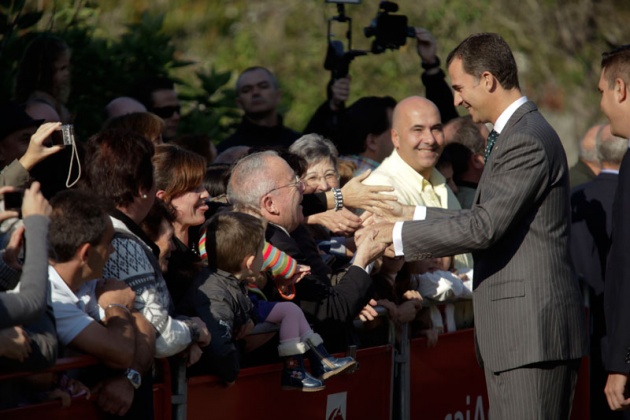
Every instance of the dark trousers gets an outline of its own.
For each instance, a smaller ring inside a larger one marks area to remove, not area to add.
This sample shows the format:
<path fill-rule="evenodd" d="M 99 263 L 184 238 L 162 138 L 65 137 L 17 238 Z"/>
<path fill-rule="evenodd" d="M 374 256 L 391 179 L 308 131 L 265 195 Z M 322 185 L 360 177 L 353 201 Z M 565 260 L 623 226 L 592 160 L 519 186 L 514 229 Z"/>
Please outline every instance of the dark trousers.
<path fill-rule="evenodd" d="M 573 360 L 544 362 L 537 363 L 506 371 L 495 373 L 485 370 L 485 374 L 488 392 L 490 409 L 489 419 L 494 420 L 520 420 L 555 420 L 568 419 L 570 414 L 578 371 L 580 364 L 580 359 Z"/>

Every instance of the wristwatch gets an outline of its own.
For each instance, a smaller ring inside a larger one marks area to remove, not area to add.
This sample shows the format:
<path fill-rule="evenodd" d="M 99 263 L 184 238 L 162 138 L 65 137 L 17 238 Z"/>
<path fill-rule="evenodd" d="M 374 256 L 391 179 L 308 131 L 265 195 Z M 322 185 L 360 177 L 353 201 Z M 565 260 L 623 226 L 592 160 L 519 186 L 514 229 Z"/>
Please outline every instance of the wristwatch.
<path fill-rule="evenodd" d="M 190 319 L 186 319 L 182 321 L 188 326 L 191 336 L 191 342 L 195 343 L 199 341 L 201 332 L 198 325 L 192 320 Z"/>
<path fill-rule="evenodd" d="M 135 389 L 138 389 L 141 385 L 142 381 L 141 376 L 141 374 L 135 370 L 130 368 L 129 368 L 125 371 L 125 375 Z"/>

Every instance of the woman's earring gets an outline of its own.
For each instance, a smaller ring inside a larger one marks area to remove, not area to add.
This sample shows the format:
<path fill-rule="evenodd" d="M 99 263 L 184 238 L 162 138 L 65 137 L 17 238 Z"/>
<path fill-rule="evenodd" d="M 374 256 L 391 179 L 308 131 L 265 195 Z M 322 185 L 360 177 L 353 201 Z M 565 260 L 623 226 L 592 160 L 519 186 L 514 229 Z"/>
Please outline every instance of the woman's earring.
<path fill-rule="evenodd" d="M 147 194 L 143 194 L 142 197 L 144 199 L 148 198 L 147 197 Z"/>

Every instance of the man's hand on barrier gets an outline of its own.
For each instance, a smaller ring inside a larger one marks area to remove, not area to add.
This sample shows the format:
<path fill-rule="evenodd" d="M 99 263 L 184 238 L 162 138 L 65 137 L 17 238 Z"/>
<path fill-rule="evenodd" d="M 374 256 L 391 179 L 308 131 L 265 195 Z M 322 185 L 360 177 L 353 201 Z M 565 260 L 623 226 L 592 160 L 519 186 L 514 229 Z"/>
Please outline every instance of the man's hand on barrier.
<path fill-rule="evenodd" d="M 403 294 L 403 298 L 408 301 L 412 301 L 419 311 L 422 307 L 422 303 L 423 299 L 420 293 L 416 290 L 408 290 Z"/>
<path fill-rule="evenodd" d="M 95 291 L 98 301 L 99 306 L 104 309 L 111 305 L 121 305 L 125 307 L 130 311 L 132 310 L 135 299 L 135 293 L 125 282 L 111 278 L 109 279 L 105 279 L 99 280 Z"/>
<path fill-rule="evenodd" d="M 417 314 L 421 307 L 421 304 L 419 308 L 415 300 L 407 300 L 398 306 L 398 314 L 397 323 L 402 324 L 407 323 L 413 321 L 416 317 Z"/>
<path fill-rule="evenodd" d="M 378 315 L 377 311 L 373 308 L 378 305 L 377 304 L 376 300 L 372 299 L 368 302 L 368 303 L 360 312 L 358 316 L 361 321 L 365 322 L 374 320 Z"/>
<path fill-rule="evenodd" d="M 250 318 L 250 320 L 235 331 L 234 338 L 235 341 L 237 341 L 245 338 L 252 330 L 254 326 L 254 322 Z"/>
<path fill-rule="evenodd" d="M 194 322 L 198 326 L 200 334 L 199 339 L 196 343 L 201 347 L 205 347 L 210 343 L 211 339 L 211 335 L 205 323 L 201 318 L 197 317 L 191 317 L 190 320 Z"/>
<path fill-rule="evenodd" d="M 197 343 L 192 343 L 186 351 L 187 367 L 191 366 L 199 361 L 203 353 L 200 347 Z"/>
<path fill-rule="evenodd" d="M 399 316 L 397 304 L 386 299 L 379 299 L 377 302 L 378 305 L 383 307 L 388 310 L 388 315 L 389 319 L 395 323 Z"/>
<path fill-rule="evenodd" d="M 25 361 L 29 356 L 32 350 L 30 344 L 30 339 L 27 333 L 19 326 L 15 326 L 13 327 L 0 330 L 0 356 L 21 362 Z"/>
<path fill-rule="evenodd" d="M 120 375 L 105 380 L 99 383 L 92 389 L 92 394 L 97 394 L 97 405 L 104 411 L 111 414 L 121 416 L 125 415 L 131 406 L 133 401 L 135 390 L 129 380 L 124 375 Z"/>

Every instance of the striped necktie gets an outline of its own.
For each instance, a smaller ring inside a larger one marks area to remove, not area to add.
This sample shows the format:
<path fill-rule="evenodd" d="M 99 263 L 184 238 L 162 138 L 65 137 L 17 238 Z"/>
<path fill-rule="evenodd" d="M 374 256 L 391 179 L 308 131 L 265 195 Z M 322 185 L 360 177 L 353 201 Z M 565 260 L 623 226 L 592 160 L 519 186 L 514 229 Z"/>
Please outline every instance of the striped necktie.
<path fill-rule="evenodd" d="M 487 139 L 487 144 L 485 149 L 484 158 L 484 163 L 487 162 L 488 158 L 495 143 L 499 135 L 499 133 L 494 130 L 492 130 L 489 135 Z"/>

